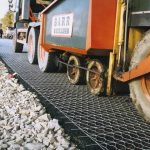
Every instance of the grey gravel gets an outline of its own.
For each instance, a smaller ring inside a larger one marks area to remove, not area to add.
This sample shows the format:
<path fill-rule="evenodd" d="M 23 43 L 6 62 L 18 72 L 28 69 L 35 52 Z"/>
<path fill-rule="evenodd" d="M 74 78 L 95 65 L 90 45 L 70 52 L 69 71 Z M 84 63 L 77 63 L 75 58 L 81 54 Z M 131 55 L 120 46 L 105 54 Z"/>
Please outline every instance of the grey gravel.
<path fill-rule="evenodd" d="M 77 150 L 76 146 L 70 142 L 70 136 L 66 135 L 63 128 L 59 125 L 58 120 L 52 119 L 50 115 L 45 113 L 45 108 L 40 104 L 39 100 L 35 94 L 31 92 L 26 90 L 21 84 L 18 84 L 18 79 L 14 78 L 13 74 L 9 74 L 7 69 L 4 64 L 0 60 L 0 149 L 17 150 Z"/>

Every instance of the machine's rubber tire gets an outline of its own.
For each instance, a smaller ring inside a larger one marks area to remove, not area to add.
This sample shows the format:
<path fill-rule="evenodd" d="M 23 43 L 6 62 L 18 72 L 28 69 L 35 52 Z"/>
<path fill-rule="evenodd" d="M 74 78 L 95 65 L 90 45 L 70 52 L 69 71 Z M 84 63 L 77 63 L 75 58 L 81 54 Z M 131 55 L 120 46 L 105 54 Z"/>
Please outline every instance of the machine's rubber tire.
<path fill-rule="evenodd" d="M 22 53 L 23 49 L 23 44 L 17 42 L 17 29 L 16 29 L 13 35 L 13 49 L 15 53 Z"/>
<path fill-rule="evenodd" d="M 59 62 L 58 62 L 60 60 L 63 62 L 68 62 L 69 58 L 70 57 L 68 53 L 65 52 L 60 54 L 57 56 L 58 61 L 57 62 L 58 69 L 58 72 L 65 73 L 67 72 L 67 66 L 66 65 Z"/>
<path fill-rule="evenodd" d="M 39 31 L 38 29 L 32 27 L 29 32 L 28 39 L 28 60 L 30 64 L 37 64 L 38 60 L 37 59 L 37 49 L 38 45 Z"/>
<path fill-rule="evenodd" d="M 105 70 L 103 65 L 99 60 L 95 59 L 96 60 L 91 60 L 88 65 L 88 69 L 86 73 L 86 80 L 89 91 L 94 95 L 98 95 L 96 96 L 104 94 L 105 90 L 105 81 L 104 83 L 105 79 L 104 80 L 105 76 Z M 99 73 L 99 74 L 94 73 L 89 71 L 90 70 L 92 70 Z"/>
<path fill-rule="evenodd" d="M 75 67 L 73 67 L 67 66 L 67 76 L 70 83 L 76 85 L 80 84 L 84 84 L 85 82 L 85 70 Z M 69 57 L 68 64 L 73 65 L 79 66 L 83 66 L 83 63 L 79 57 L 72 55 Z"/>
<path fill-rule="evenodd" d="M 50 53 L 46 51 L 40 46 L 39 41 L 38 39 L 38 61 L 39 69 L 43 72 L 53 72 L 57 71 L 56 57 L 56 53 L 54 52 L 50 52 Z"/>
<path fill-rule="evenodd" d="M 59 63 L 57 63 L 58 71 L 60 73 L 65 73 L 67 69 L 66 65 Z"/>
<path fill-rule="evenodd" d="M 147 97 L 147 96 L 144 92 L 142 84 L 142 78 L 143 78 L 147 77 L 145 76 L 134 80 L 130 82 L 129 87 L 130 85 L 130 97 L 131 97 L 134 104 L 136 108 L 139 112 L 145 119 L 146 121 L 150 122 L 150 101 Z M 133 56 L 131 60 L 130 67 L 130 69 L 134 68 L 144 59 L 148 56 L 150 55 L 150 31 L 148 31 L 140 42 L 136 45 L 135 50 Z"/>

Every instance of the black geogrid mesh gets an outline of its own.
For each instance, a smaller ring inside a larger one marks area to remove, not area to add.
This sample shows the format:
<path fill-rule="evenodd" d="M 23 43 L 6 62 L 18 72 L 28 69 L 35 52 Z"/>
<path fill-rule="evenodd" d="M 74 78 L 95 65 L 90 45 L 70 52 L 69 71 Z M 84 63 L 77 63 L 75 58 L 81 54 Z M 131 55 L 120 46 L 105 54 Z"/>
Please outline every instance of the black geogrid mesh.
<path fill-rule="evenodd" d="M 87 86 L 74 86 L 69 84 L 66 75 L 61 73 L 56 73 L 50 74 L 46 73 L 42 74 L 36 65 L 30 65 L 27 60 L 27 53 L 19 54 L 14 54 L 10 48 L 0 47 L 0 57 L 15 71 L 25 80 L 33 87 L 45 97 L 61 111 L 72 121 L 80 128 L 91 137 L 100 145 L 107 149 L 115 150 L 116 149 L 122 150 L 131 149 L 138 149 L 136 150 L 145 149 L 150 149 L 150 125 L 143 121 L 134 108 L 129 97 L 129 96 L 100 97 L 91 96 L 87 90 Z"/>

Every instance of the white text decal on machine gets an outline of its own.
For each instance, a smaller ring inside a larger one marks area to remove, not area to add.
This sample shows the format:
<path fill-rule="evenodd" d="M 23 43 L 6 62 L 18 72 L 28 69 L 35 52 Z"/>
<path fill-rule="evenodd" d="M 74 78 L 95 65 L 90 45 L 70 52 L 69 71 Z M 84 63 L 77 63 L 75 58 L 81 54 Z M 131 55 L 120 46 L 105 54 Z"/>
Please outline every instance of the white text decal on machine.
<path fill-rule="evenodd" d="M 70 14 L 65 14 L 57 15 L 53 16 L 52 21 L 52 28 L 51 32 L 52 36 L 61 37 L 71 37 L 72 35 L 73 19 L 73 15 L 72 13 Z"/>

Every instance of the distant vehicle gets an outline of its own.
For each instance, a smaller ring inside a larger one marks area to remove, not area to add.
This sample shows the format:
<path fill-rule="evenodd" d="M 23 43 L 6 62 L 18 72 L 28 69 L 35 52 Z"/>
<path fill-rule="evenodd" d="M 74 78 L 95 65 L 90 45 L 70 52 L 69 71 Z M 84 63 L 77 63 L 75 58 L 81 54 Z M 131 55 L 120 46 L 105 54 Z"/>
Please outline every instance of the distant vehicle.
<path fill-rule="evenodd" d="M 12 27 L 7 27 L 6 32 L 5 34 L 6 38 L 11 39 L 13 38 L 14 30 L 14 28 Z"/>

